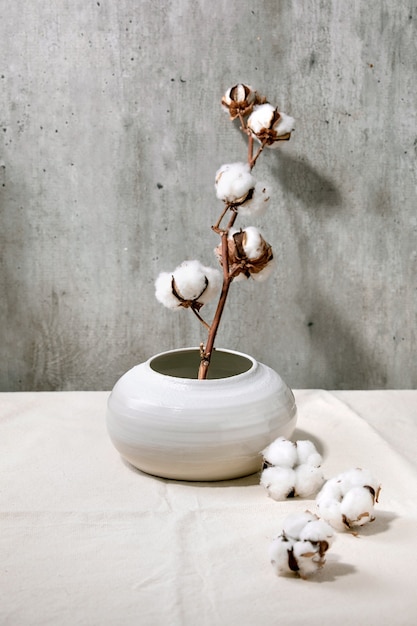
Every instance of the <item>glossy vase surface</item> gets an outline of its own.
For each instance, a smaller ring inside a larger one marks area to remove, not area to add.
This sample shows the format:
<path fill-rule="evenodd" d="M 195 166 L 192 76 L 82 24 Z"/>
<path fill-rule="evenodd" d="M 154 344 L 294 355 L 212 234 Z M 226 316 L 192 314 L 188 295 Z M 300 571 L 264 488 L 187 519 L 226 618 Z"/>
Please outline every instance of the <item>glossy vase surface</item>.
<path fill-rule="evenodd" d="M 216 350 L 213 355 L 208 380 L 197 380 L 199 349 L 190 348 L 161 353 L 134 367 L 121 377 L 114 387 L 108 401 L 107 422 L 108 433 L 114 445 L 125 460 L 144 472 L 164 478 L 192 481 L 210 481 L 231 479 L 255 473 L 261 469 L 262 458 L 260 453 L 270 442 L 279 436 L 290 437 L 296 425 L 297 411 L 292 391 L 274 370 L 245 354 L 227 350 Z"/>

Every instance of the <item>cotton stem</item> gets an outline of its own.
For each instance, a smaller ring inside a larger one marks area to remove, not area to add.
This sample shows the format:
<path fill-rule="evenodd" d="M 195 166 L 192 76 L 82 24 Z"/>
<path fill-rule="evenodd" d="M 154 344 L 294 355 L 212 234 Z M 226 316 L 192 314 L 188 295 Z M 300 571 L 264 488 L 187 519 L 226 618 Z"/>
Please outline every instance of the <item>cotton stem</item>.
<path fill-rule="evenodd" d="M 252 170 L 255 165 L 257 160 L 266 145 L 266 141 L 263 141 L 257 152 L 254 157 L 252 157 L 250 162 L 249 163 L 249 164 Z"/>
<path fill-rule="evenodd" d="M 198 319 L 203 325 L 207 330 L 210 330 L 210 326 L 201 316 L 195 308 L 191 307 L 191 309 Z"/>
<path fill-rule="evenodd" d="M 254 164 L 253 157 L 253 137 L 251 131 L 249 130 L 241 113 L 239 113 L 239 117 L 241 124 L 241 131 L 245 133 L 248 137 L 248 146 L 247 159 L 248 163 L 252 170 Z"/>
<path fill-rule="evenodd" d="M 207 378 L 208 370 L 210 363 L 216 337 L 217 333 L 225 306 L 230 286 L 233 280 L 229 268 L 228 237 L 229 231 L 232 227 L 237 217 L 237 213 L 233 212 L 231 216 L 226 229 L 221 232 L 222 263 L 223 269 L 223 280 L 222 289 L 215 314 L 211 325 L 209 329 L 206 346 L 202 349 L 200 365 L 198 375 L 198 379 L 202 380 Z"/>
<path fill-rule="evenodd" d="M 229 205 L 228 203 L 220 216 L 218 220 L 214 226 L 212 226 L 212 230 L 218 233 L 220 232 L 220 225 L 224 217 L 229 209 Z"/>

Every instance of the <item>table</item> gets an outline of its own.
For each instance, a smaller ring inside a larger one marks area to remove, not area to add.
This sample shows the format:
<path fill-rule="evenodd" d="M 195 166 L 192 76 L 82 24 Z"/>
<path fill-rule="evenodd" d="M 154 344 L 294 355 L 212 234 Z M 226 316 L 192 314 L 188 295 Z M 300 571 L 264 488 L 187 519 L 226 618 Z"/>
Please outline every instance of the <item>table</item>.
<path fill-rule="evenodd" d="M 232 481 L 209 483 L 190 483 L 164 480 L 146 475 L 124 463 L 107 436 L 105 424 L 107 392 L 0 393 L 0 625 L 5 626 L 93 626 L 212 626 L 333 625 L 340 622 L 345 626 L 408 626 L 417 623 L 417 595 L 415 568 L 417 549 L 417 391 L 353 391 L 295 390 L 299 416 L 295 438 L 313 439 L 324 456 L 323 468 L 327 478 L 355 466 L 369 468 L 383 484 L 376 521 L 362 530 L 359 537 L 340 533 L 328 553 L 326 566 L 311 580 L 275 576 L 267 557 L 268 546 L 287 513 L 314 509 L 314 500 L 274 501 L 267 497 L 256 475 Z"/>

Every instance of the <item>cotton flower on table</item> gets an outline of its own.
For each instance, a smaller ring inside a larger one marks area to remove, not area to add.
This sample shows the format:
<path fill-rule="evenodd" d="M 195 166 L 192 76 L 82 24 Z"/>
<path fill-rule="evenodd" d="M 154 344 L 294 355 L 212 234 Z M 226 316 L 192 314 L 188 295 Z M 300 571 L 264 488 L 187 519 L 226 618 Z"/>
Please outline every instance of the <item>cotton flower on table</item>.
<path fill-rule="evenodd" d="M 231 229 L 227 240 L 228 246 L 228 255 L 230 275 L 236 280 L 250 277 L 259 282 L 266 280 L 270 275 L 273 269 L 273 255 L 271 246 L 266 242 L 257 228 L 253 227 L 248 227 L 243 230 Z M 216 255 L 222 264 L 222 247 L 220 244 L 215 250 Z"/>
<path fill-rule="evenodd" d="M 295 574 L 304 579 L 318 571 L 325 563 L 325 554 L 333 542 L 334 532 L 330 525 L 308 511 L 289 515 L 284 521 L 281 534 L 273 540 L 269 547 L 269 559 L 277 575 Z"/>
<path fill-rule="evenodd" d="M 280 436 L 266 448 L 262 453 L 264 460 L 264 468 L 261 475 L 260 483 L 267 491 L 269 496 L 277 501 L 284 500 L 289 497 L 308 497 L 316 494 L 324 482 L 324 476 L 321 468 L 322 458 L 312 442 L 308 440 L 301 440 L 292 442 Z"/>
<path fill-rule="evenodd" d="M 248 119 L 248 127 L 254 136 L 260 143 L 264 143 L 270 147 L 276 147 L 277 142 L 290 139 L 292 131 L 294 130 L 295 122 L 293 118 L 282 112 L 279 112 L 277 108 L 268 103 L 256 105 Z"/>
<path fill-rule="evenodd" d="M 321 489 L 316 498 L 317 508 L 321 516 L 337 530 L 352 530 L 375 520 L 374 511 L 374 506 L 378 499 L 381 486 L 368 470 L 356 468 L 342 473 L 328 480 Z"/>
<path fill-rule="evenodd" d="M 219 271 L 213 268 L 204 266 L 197 260 L 185 261 L 171 273 L 165 272 L 160 273 L 155 283 L 155 294 L 157 299 L 165 306 L 170 309 L 193 308 L 198 310 L 205 304 L 217 296 L 221 286 L 221 275 Z"/>

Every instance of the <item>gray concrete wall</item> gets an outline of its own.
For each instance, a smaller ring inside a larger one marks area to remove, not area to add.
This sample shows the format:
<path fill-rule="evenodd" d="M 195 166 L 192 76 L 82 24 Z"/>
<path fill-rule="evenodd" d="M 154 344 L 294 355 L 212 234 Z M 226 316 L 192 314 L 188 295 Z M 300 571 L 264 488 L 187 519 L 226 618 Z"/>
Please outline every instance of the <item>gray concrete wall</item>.
<path fill-rule="evenodd" d="M 226 87 L 243 80 L 253 85 L 298 121 L 291 142 L 263 156 L 257 174 L 271 183 L 276 191 L 268 215 L 256 222 L 273 246 L 279 267 L 269 283 L 234 285 L 217 345 L 247 352 L 277 369 L 292 387 L 357 388 L 408 388 L 416 386 L 417 223 L 416 200 L 416 114 L 417 6 L 406 0 L 315 0 L 242 2 L 237 0 L 99 0 L 37 0 L 30 2 L 0 0 L 0 116 L 1 288 L 0 386 L 1 390 L 109 389 L 125 370 L 161 350 L 201 343 L 205 334 L 189 312 L 171 313 L 155 302 L 153 282 L 160 270 L 169 270 L 189 256 L 213 265 L 212 249 L 218 241 L 209 228 L 220 208 L 213 189 L 214 171 L 224 162 L 245 158 L 244 141 L 217 104 Z"/>

